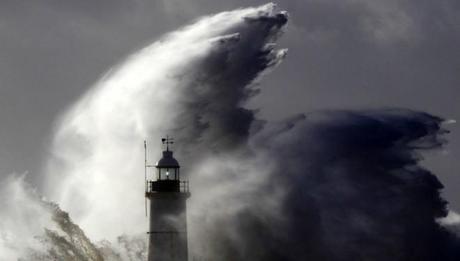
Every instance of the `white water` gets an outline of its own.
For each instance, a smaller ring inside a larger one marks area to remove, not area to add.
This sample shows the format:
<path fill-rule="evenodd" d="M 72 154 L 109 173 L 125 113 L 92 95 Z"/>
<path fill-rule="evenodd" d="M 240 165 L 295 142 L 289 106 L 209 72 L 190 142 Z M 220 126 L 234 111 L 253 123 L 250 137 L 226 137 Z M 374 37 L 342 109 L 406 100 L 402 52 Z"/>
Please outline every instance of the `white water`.
<path fill-rule="evenodd" d="M 95 240 L 108 239 L 112 240 L 118 235 L 144 233 L 147 227 L 147 220 L 144 215 L 143 139 L 147 139 L 152 150 L 149 159 L 152 163 L 159 157 L 161 148 L 159 141 L 161 137 L 177 128 L 177 121 L 186 108 L 186 104 L 196 98 L 188 96 L 188 88 L 193 88 L 197 84 L 191 82 L 197 78 L 192 75 L 202 73 L 198 67 L 209 56 L 223 48 L 229 48 L 238 41 L 240 30 L 249 31 L 254 25 L 245 19 L 273 15 L 273 4 L 260 7 L 244 9 L 222 13 L 201 19 L 196 23 L 170 34 L 128 58 L 124 63 L 113 69 L 73 106 L 63 115 L 56 127 L 52 151 L 53 156 L 48 165 L 47 192 L 49 197 L 58 202 L 61 207 L 69 212 L 90 238 Z"/>
<path fill-rule="evenodd" d="M 152 164 L 161 154 L 160 138 L 169 132 L 186 142 L 180 148 L 190 156 L 187 161 L 179 158 L 192 182 L 193 197 L 189 203 L 190 229 L 194 242 L 199 241 L 205 222 L 195 226 L 193 221 L 225 214 L 245 203 L 231 197 L 242 195 L 261 180 L 262 175 L 246 175 L 245 171 L 255 168 L 260 163 L 236 158 L 238 154 L 215 155 L 206 142 L 215 145 L 228 140 L 232 133 L 221 130 L 226 123 L 221 123 L 227 114 L 234 115 L 245 100 L 252 84 L 285 56 L 285 50 L 276 50 L 270 41 L 274 40 L 285 21 L 275 13 L 273 3 L 259 7 L 242 9 L 202 18 L 195 23 L 165 36 L 160 40 L 132 55 L 122 63 L 111 70 L 59 118 L 55 126 L 50 158 L 46 170 L 45 189 L 39 193 L 25 183 L 23 175 L 11 175 L 0 183 L 0 196 L 8 199 L 0 203 L 0 260 L 13 260 L 21 258 L 40 260 L 71 258 L 78 257 L 87 260 L 100 260 L 101 256 L 108 260 L 142 260 L 145 256 L 145 232 L 148 224 L 144 212 L 143 140 L 147 139 L 150 149 L 149 160 Z M 41 193 L 70 214 L 71 220 L 63 215 L 58 207 L 41 198 Z M 226 172 L 232 174 L 225 177 L 217 175 Z M 76 229 L 75 222 L 82 230 Z"/>

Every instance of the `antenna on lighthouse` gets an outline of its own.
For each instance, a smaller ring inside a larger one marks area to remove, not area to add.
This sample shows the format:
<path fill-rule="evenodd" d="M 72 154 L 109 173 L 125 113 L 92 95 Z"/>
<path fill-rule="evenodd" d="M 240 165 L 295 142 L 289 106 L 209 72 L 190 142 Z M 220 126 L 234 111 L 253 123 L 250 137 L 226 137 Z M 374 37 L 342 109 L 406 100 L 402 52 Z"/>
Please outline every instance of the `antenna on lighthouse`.
<path fill-rule="evenodd" d="M 147 147 L 146 140 L 144 140 L 144 168 L 145 186 L 145 191 L 147 191 L 147 185 L 148 187 L 147 178 Z M 145 213 L 146 217 L 148 216 L 147 211 L 147 199 L 145 196 Z"/>

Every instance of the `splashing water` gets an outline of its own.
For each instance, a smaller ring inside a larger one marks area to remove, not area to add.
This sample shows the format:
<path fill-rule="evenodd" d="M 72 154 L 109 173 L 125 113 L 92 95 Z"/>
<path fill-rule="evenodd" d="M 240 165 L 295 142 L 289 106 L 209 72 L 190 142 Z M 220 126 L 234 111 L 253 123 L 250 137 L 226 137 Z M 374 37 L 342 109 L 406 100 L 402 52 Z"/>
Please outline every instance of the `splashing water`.
<path fill-rule="evenodd" d="M 447 216 L 446 203 L 438 194 L 442 186 L 433 174 L 419 166 L 420 157 L 418 151 L 442 147 L 442 119 L 424 113 L 407 110 L 333 111 L 303 114 L 279 123 L 269 123 L 256 119 L 255 112 L 245 108 L 244 103 L 258 92 L 257 83 L 262 76 L 281 61 L 287 51 L 276 49 L 275 43 L 287 21 L 286 12 L 275 12 L 273 3 L 259 7 L 242 9 L 202 18 L 194 24 L 179 30 L 135 54 L 110 72 L 61 117 L 56 126 L 51 158 L 47 167 L 46 195 L 68 211 L 81 229 L 56 205 L 40 199 L 16 177 L 4 184 L 0 192 L 17 196 L 0 210 L 1 248 L 7 257 L 32 259 L 131 260 L 145 260 L 147 220 L 144 216 L 143 140 L 147 139 L 154 150 L 148 157 L 152 162 L 160 151 L 159 137 L 169 134 L 174 136 L 180 145 L 174 151 L 191 183 L 192 196 L 188 203 L 190 254 L 200 260 L 408 260 L 412 257 L 423 260 L 458 260 L 458 240 L 435 221 Z M 14 203 L 29 202 L 14 215 Z M 19 222 L 31 227 L 18 227 L 14 220 L 18 217 L 27 217 Z M 36 239 L 20 238 L 24 233 L 38 235 Z"/>
<path fill-rule="evenodd" d="M 123 233 L 135 234 L 144 232 L 147 226 L 143 211 L 142 139 L 151 140 L 157 156 L 160 148 L 157 140 L 165 134 L 172 133 L 179 139 L 189 138 L 193 133 L 197 133 L 207 119 L 195 119 L 199 117 L 213 117 L 218 113 L 232 110 L 241 103 L 240 93 L 246 92 L 249 96 L 248 87 L 261 73 L 277 63 L 284 56 L 285 50 L 275 50 L 272 44 L 286 20 L 285 13 L 274 13 L 274 5 L 270 4 L 257 8 L 243 9 L 203 18 L 195 24 L 168 35 L 161 40 L 133 55 L 123 64 L 108 74 L 102 80 L 62 117 L 57 127 L 52 151 L 54 156 L 49 165 L 48 189 L 50 198 L 57 200 L 62 207 L 70 212 L 91 238 L 99 240 L 105 238 L 112 239 Z M 196 115 L 197 107 L 207 107 L 204 103 L 219 102 L 212 100 L 233 93 L 235 99 L 224 104 L 209 105 L 206 109 L 207 115 Z"/>
<path fill-rule="evenodd" d="M 278 63 L 284 56 L 286 50 L 276 50 L 273 43 L 287 19 L 285 13 L 275 13 L 273 3 L 259 7 L 242 9 L 202 18 L 194 24 L 169 34 L 128 58 L 125 62 L 113 69 L 61 117 L 56 125 L 51 158 L 47 164 L 44 194 L 69 212 L 83 230 L 74 225 L 70 231 L 63 228 L 62 223 L 73 224 L 69 217 L 55 205 L 42 200 L 23 182 L 23 178 L 14 176 L 4 182 L 2 190 L 11 200 L 4 204 L 1 214 L 1 258 L 12 259 L 22 257 L 40 259 L 77 257 L 88 260 L 99 260 L 103 256 L 109 260 L 142 260 L 146 249 L 144 236 L 125 236 L 144 234 L 147 224 L 144 215 L 143 180 L 142 167 L 143 161 L 142 140 L 147 139 L 155 151 L 151 155 L 158 155 L 160 149 L 158 138 L 169 132 L 185 142 L 192 136 L 198 141 L 200 132 L 207 128 L 207 122 L 231 112 L 230 118 L 251 115 L 241 107 L 239 112 L 233 112 L 252 92 L 250 87 L 261 74 Z M 210 102 L 229 95 L 234 95 L 232 100 L 218 104 Z M 89 240 L 83 231 L 92 239 L 99 242 L 96 247 Z M 20 211 L 14 210 L 14 204 L 23 206 Z M 207 113 L 196 114 L 200 110 Z M 231 136 L 227 143 L 233 142 Z"/>

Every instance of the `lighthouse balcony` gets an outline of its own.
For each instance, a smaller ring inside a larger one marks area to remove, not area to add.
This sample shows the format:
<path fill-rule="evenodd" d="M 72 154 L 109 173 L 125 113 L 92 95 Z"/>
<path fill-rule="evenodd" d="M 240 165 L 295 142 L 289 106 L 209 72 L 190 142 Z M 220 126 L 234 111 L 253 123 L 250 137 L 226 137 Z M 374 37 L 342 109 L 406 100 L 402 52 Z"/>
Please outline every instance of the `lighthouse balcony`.
<path fill-rule="evenodd" d="M 189 193 L 189 182 L 187 181 L 164 179 L 166 180 L 147 181 L 146 192 L 146 194 L 150 193 L 167 192 L 188 193 Z"/>

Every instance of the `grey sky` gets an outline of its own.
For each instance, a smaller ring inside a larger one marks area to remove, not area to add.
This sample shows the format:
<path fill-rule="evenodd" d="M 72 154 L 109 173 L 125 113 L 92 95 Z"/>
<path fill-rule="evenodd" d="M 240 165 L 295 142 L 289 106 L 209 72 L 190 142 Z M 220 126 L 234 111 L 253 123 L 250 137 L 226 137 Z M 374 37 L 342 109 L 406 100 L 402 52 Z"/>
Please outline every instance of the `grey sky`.
<path fill-rule="evenodd" d="M 290 23 L 280 45 L 290 48 L 288 56 L 281 66 L 263 80 L 262 85 L 263 92 L 248 105 L 261 108 L 261 117 L 277 119 L 296 113 L 322 109 L 397 107 L 406 107 L 426 111 L 447 118 L 460 119 L 460 50 L 460 2 L 453 0 L 437 1 L 425 0 L 286 0 L 279 2 L 279 7 L 290 11 Z M 13 1 L 2 0 L 0 6 L 0 175 L 16 172 L 30 171 L 30 181 L 39 184 L 41 165 L 47 157 L 47 147 L 55 119 L 108 69 L 129 54 L 165 33 L 206 14 L 247 6 L 267 3 L 263 1 L 166 0 L 162 1 L 146 0 L 60 0 Z M 430 155 L 427 165 L 436 172 L 446 187 L 446 196 L 456 210 L 460 210 L 460 181 L 458 157 L 460 153 L 460 130 L 453 124 L 448 154 Z"/>

